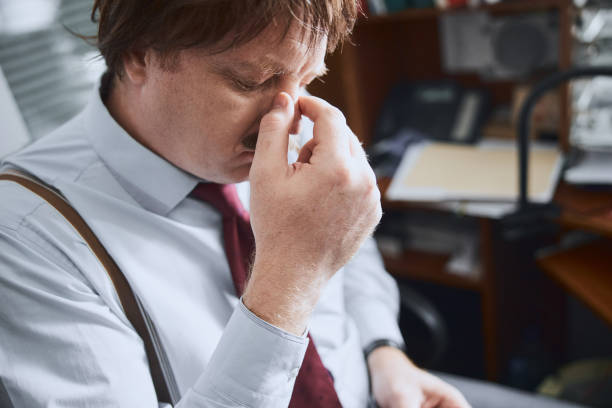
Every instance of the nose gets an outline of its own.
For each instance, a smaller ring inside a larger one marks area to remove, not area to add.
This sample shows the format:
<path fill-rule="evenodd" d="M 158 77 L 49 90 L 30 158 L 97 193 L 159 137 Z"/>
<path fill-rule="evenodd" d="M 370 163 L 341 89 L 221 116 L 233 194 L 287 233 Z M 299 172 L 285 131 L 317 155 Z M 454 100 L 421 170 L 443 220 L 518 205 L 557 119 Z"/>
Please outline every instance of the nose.
<path fill-rule="evenodd" d="M 297 101 L 298 97 L 299 97 L 301 88 L 300 85 L 299 81 L 295 80 L 288 80 L 284 87 L 279 91 L 283 91 L 286 92 L 291 96 L 294 101 Z"/>
<path fill-rule="evenodd" d="M 291 134 L 297 134 L 300 132 L 300 128 L 301 112 L 299 108 L 298 99 L 301 93 L 301 88 L 300 83 L 297 79 L 290 78 L 285 79 L 276 90 L 275 96 L 281 92 L 285 92 L 289 94 L 294 102 L 294 118 L 291 126 L 289 132 Z"/>

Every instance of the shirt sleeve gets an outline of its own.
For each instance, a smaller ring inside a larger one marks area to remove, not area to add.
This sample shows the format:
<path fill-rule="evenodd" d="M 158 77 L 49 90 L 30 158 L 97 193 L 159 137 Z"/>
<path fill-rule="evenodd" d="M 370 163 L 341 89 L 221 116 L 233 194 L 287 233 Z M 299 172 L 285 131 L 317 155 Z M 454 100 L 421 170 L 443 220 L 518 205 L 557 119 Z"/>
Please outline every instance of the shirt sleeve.
<path fill-rule="evenodd" d="M 114 312 L 63 251 L 48 239 L 47 234 L 26 226 L 26 221 L 16 225 L 0 225 L 0 358 L 0 386 L 14 407 L 158 407 L 142 341 L 123 315 Z M 270 325 L 253 314 L 240 302 L 230 319 L 212 358 L 193 387 L 184 394 L 176 407 L 287 407 L 297 375 L 309 340 L 305 337 L 295 336 Z M 83 247 L 76 234 L 69 236 L 59 226 L 55 235 L 65 244 Z"/>
<path fill-rule="evenodd" d="M 307 336 L 299 337 L 284 331 L 262 320 L 248 310 L 241 301 L 235 310 L 211 359 L 206 370 L 200 377 L 195 385 L 186 395 L 188 400 L 198 400 L 198 407 L 221 407 L 238 406 L 261 407 L 288 407 L 294 384 L 306 351 L 308 340 Z M 177 407 L 193 406 L 182 402 Z"/>
<path fill-rule="evenodd" d="M 93 407 L 130 406 L 157 407 L 157 403 L 141 340 L 132 328 L 113 313 L 89 285 L 74 272 L 66 258 L 48 248 L 44 240 L 31 239 L 21 234 L 23 227 L 16 231 L 0 227 L 0 297 L 2 304 L 0 311 L 0 376 L 13 407 Z"/>
<path fill-rule="evenodd" d="M 353 318 L 359 331 L 362 348 L 366 347 L 373 341 L 379 339 L 388 339 L 400 344 L 404 344 L 397 320 L 399 312 L 399 292 L 396 282 L 386 271 L 380 254 L 373 238 L 369 237 L 364 243 L 358 252 L 345 267 L 344 285 L 345 289 L 345 301 L 347 312 Z"/>

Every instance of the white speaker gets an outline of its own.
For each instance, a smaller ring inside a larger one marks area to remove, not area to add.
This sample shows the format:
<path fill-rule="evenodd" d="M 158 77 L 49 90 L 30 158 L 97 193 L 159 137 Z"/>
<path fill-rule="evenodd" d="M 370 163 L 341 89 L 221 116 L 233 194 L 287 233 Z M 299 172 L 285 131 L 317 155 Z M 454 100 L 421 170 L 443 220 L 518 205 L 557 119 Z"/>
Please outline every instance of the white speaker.
<path fill-rule="evenodd" d="M 558 65 L 559 40 L 558 14 L 554 12 L 543 12 L 506 16 L 492 16 L 482 11 L 469 11 L 465 12 L 442 14 L 440 21 L 440 37 L 443 61 L 445 70 L 450 73 L 478 73 L 487 78 L 496 79 L 516 79 L 528 76 L 538 69 L 554 68 Z"/>

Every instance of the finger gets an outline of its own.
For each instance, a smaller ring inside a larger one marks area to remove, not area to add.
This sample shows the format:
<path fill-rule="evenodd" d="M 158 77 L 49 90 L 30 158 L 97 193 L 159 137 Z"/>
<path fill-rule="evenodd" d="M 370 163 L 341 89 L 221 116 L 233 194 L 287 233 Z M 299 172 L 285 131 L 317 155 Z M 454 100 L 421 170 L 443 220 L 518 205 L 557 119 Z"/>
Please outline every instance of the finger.
<path fill-rule="evenodd" d="M 294 104 L 294 118 L 290 128 L 289 133 L 292 134 L 296 135 L 300 133 L 301 131 L 301 118 L 302 114 L 300 109 L 299 106 L 299 102 L 298 104 L 297 101 Z"/>
<path fill-rule="evenodd" d="M 299 152 L 299 153 L 298 157 L 296 161 L 302 163 L 308 163 L 312 155 L 315 144 L 314 139 L 310 139 L 308 142 L 303 145 Z"/>
<path fill-rule="evenodd" d="M 290 97 L 287 93 L 282 92 L 277 95 L 273 103 L 273 107 L 262 119 L 260 125 L 258 138 L 253 161 L 253 167 L 257 167 L 264 164 L 267 166 L 280 167 L 287 167 L 287 157 L 289 138 L 289 130 L 293 122 L 294 109 Z"/>
<path fill-rule="evenodd" d="M 439 407 L 444 408 L 471 408 L 471 406 L 464 397 L 458 390 L 454 389 L 450 389 L 443 398 L 443 400 Z"/>
<path fill-rule="evenodd" d="M 314 123 L 313 136 L 318 146 L 325 147 L 324 151 L 330 151 L 346 155 L 350 155 L 350 141 L 349 137 L 351 133 L 340 110 L 323 100 L 319 98 L 311 96 L 301 96 L 298 101 L 300 109 L 303 115 L 311 119 Z"/>
<path fill-rule="evenodd" d="M 430 399 L 428 400 L 427 400 L 419 407 L 422 408 L 437 408 L 437 401 Z"/>
<path fill-rule="evenodd" d="M 371 167 L 365 151 L 361 143 L 357 137 L 352 133 L 349 139 L 351 155 L 354 159 L 354 168 L 361 174 L 368 179 L 372 183 L 376 186 L 376 177 Z"/>
<path fill-rule="evenodd" d="M 360 157 L 366 159 L 366 155 L 361 142 L 353 132 L 350 133 L 349 139 L 351 155 L 354 157 Z"/>

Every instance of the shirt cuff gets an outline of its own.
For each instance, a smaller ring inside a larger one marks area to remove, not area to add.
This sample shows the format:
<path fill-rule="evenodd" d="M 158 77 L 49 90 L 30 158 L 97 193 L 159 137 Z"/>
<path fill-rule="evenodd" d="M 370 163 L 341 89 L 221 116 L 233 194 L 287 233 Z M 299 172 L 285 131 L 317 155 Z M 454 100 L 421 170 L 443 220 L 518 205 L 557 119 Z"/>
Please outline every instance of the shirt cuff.
<path fill-rule="evenodd" d="M 352 315 L 360 334 L 361 347 L 364 349 L 374 341 L 381 339 L 387 339 L 404 346 L 404 341 L 396 319 L 394 314 L 389 311 L 387 307 L 383 304 L 375 302 L 368 302 L 355 307 L 363 310 L 353 310 Z"/>
<path fill-rule="evenodd" d="M 216 399 L 222 396 L 239 404 L 251 407 L 284 407 L 288 406 L 296 378 L 302 363 L 309 340 L 307 336 L 296 336 L 270 324 L 253 314 L 240 300 L 229 321 L 205 371 L 195 384 L 193 391 L 203 397 Z"/>

